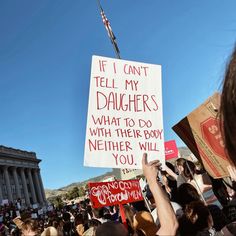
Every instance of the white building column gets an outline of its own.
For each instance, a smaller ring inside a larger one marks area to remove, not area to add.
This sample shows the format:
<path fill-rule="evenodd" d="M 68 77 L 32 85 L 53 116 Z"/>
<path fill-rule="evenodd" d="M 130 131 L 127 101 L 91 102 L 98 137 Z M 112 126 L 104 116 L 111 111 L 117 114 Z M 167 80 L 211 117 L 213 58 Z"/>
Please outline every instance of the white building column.
<path fill-rule="evenodd" d="M 47 201 L 45 193 L 43 184 L 42 179 L 40 172 L 40 169 L 38 169 L 37 173 L 38 175 L 40 184 L 42 196 L 45 203 L 47 203 Z"/>
<path fill-rule="evenodd" d="M 37 171 L 35 168 L 33 171 L 33 174 L 35 181 L 36 188 L 37 194 L 39 201 L 40 204 L 43 204 L 44 200 L 43 202 L 43 198 L 42 196 L 40 184 L 38 176 Z"/>
<path fill-rule="evenodd" d="M 0 205 L 2 203 L 3 197 L 2 188 L 3 184 L 0 178 Z"/>
<path fill-rule="evenodd" d="M 22 183 L 24 192 L 25 200 L 26 205 L 28 206 L 30 205 L 30 201 L 28 191 L 27 184 L 25 176 L 24 168 L 20 168 L 20 171 Z"/>
<path fill-rule="evenodd" d="M 34 203 L 32 204 L 37 203 L 37 198 L 36 197 L 35 190 L 32 178 L 31 169 L 27 169 L 27 172 L 29 180 L 31 194 L 33 202 Z"/>
<path fill-rule="evenodd" d="M 3 171 L 4 176 L 6 185 L 8 200 L 9 202 L 13 202 L 13 200 L 10 181 L 8 170 L 8 166 L 4 166 Z"/>
<path fill-rule="evenodd" d="M 21 198 L 20 188 L 18 178 L 17 171 L 16 167 L 14 167 L 12 168 L 13 172 L 13 176 L 16 189 L 16 194 L 17 198 Z"/>

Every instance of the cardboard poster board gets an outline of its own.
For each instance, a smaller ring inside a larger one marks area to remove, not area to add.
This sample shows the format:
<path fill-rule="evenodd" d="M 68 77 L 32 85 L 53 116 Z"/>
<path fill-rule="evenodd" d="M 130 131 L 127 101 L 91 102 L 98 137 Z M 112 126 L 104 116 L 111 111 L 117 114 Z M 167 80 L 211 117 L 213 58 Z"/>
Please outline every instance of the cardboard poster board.
<path fill-rule="evenodd" d="M 87 120 L 87 127 L 85 145 L 84 166 L 118 168 L 141 169 L 141 161 L 143 153 L 147 151 L 149 160 L 159 159 L 164 167 L 165 163 L 164 142 L 163 126 L 162 105 L 161 70 L 161 65 L 149 64 L 97 56 L 93 56 L 91 72 L 89 102 Z"/>
<path fill-rule="evenodd" d="M 205 102 L 174 126 L 173 129 L 180 137 L 186 144 L 192 152 L 203 164 L 208 173 L 214 178 L 220 178 L 224 177 L 229 176 L 228 172 L 226 167 L 230 164 L 226 156 L 224 148 L 224 144 L 220 130 L 219 122 L 218 111 L 220 104 L 220 93 L 216 93 L 205 101 Z"/>
<path fill-rule="evenodd" d="M 121 179 L 123 180 L 127 180 L 136 178 L 138 176 L 143 174 L 143 171 L 140 169 L 121 169 L 120 171 L 121 175 Z"/>
<path fill-rule="evenodd" d="M 169 140 L 171 141 L 167 141 L 164 143 L 165 149 L 165 156 L 166 160 L 167 160 L 178 157 L 178 150 L 175 140 Z"/>
<path fill-rule="evenodd" d="M 103 182 L 91 183 L 88 184 L 90 192 L 90 199 L 94 208 L 99 208 L 99 207 L 115 205 L 121 204 L 125 204 L 130 202 L 134 202 L 143 200 L 142 192 L 140 187 L 139 180 L 128 180 L 124 181 L 120 180 L 122 181 Z"/>

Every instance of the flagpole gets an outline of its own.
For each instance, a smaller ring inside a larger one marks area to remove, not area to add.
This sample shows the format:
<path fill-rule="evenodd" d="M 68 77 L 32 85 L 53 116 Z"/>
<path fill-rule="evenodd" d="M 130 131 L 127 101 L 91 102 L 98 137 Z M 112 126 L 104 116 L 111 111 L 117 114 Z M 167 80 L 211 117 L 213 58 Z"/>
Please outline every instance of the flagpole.
<path fill-rule="evenodd" d="M 99 0 L 97 0 L 98 6 L 101 11 L 103 11 L 102 7 Z"/>
<path fill-rule="evenodd" d="M 121 59 L 119 50 L 116 42 L 115 41 L 113 32 L 112 32 L 110 27 L 106 27 L 107 30 L 112 44 L 113 46 L 113 48 L 115 52 L 117 58 L 120 59 Z M 97 0 L 97 3 L 99 8 L 102 14 L 103 13 L 105 16 L 103 9 L 101 5 L 100 0 Z"/>

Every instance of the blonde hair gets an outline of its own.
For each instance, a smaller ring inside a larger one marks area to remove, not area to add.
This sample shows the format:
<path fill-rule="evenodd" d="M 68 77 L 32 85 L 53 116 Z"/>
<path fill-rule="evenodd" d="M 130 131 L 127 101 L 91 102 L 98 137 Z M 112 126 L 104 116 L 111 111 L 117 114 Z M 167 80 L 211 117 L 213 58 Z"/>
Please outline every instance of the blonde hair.
<path fill-rule="evenodd" d="M 52 226 L 49 227 L 48 227 L 42 232 L 41 236 L 58 236 L 58 232 L 56 228 Z"/>

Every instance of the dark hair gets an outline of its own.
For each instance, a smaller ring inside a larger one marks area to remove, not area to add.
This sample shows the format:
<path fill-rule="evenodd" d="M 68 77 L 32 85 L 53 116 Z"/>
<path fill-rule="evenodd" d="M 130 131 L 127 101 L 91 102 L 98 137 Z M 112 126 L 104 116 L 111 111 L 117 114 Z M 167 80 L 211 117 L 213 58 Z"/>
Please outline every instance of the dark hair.
<path fill-rule="evenodd" d="M 195 164 L 191 161 L 186 160 L 183 165 L 184 170 L 183 173 L 185 177 L 190 179 L 191 181 L 193 178 L 193 174 L 197 173 L 196 172 L 196 168 Z"/>
<path fill-rule="evenodd" d="M 184 183 L 180 185 L 177 190 L 177 201 L 184 209 L 185 205 L 186 205 L 194 201 L 198 201 L 202 199 L 198 193 L 198 192 L 194 186 L 188 183 Z"/>
<path fill-rule="evenodd" d="M 98 218 L 102 218 L 104 215 L 104 208 L 103 207 L 101 208 L 93 208 L 92 211 L 95 217 Z"/>
<path fill-rule="evenodd" d="M 166 161 L 165 163 L 168 168 L 169 168 L 174 172 L 175 172 L 175 168 L 173 164 L 169 162 Z"/>
<path fill-rule="evenodd" d="M 38 226 L 38 221 L 28 218 L 29 219 L 24 220 L 24 223 L 22 225 L 22 230 L 21 228 L 22 232 L 24 230 L 30 230 L 36 232 L 38 232 L 39 227 Z"/>
<path fill-rule="evenodd" d="M 216 205 L 213 205 L 211 204 L 206 207 L 209 209 L 209 210 L 212 216 L 213 220 L 213 226 L 216 231 L 220 231 L 226 224 L 227 226 L 228 220 L 222 210 Z"/>
<path fill-rule="evenodd" d="M 128 232 L 124 225 L 118 222 L 114 222 L 110 221 L 111 222 L 106 222 L 100 225 L 96 230 L 95 236 L 109 236 L 111 235 L 116 236 L 128 236 Z"/>
<path fill-rule="evenodd" d="M 163 173 L 166 177 L 167 178 L 168 186 L 170 189 L 170 194 L 169 192 L 170 198 L 171 201 L 176 201 L 177 189 L 177 183 L 176 179 L 175 179 L 166 172 L 164 173 Z M 175 168 L 173 164 L 169 162 L 166 162 L 166 166 L 172 170 L 174 172 L 175 172 Z"/>
<path fill-rule="evenodd" d="M 182 158 L 178 158 L 176 161 L 176 165 L 179 166 L 183 166 L 184 162 L 185 164 L 186 159 Z"/>
<path fill-rule="evenodd" d="M 91 227 L 97 227 L 102 224 L 101 223 L 99 220 L 95 219 L 91 219 L 88 221 L 88 225 L 89 229 Z"/>
<path fill-rule="evenodd" d="M 204 204 L 202 201 L 194 201 L 187 205 L 185 209 L 184 214 L 179 220 L 179 229 L 180 235 L 192 235 L 192 236 L 196 235 L 200 232 L 203 231 L 209 227 L 209 218 L 211 215 L 208 209 Z"/>
<path fill-rule="evenodd" d="M 76 226 L 80 224 L 84 224 L 84 218 L 82 214 L 80 213 L 76 215 L 74 221 L 74 225 Z"/>
<path fill-rule="evenodd" d="M 133 206 L 134 210 L 139 211 L 148 211 L 148 210 L 144 201 L 143 199 L 143 201 L 133 202 L 130 204 Z"/>
<path fill-rule="evenodd" d="M 135 213 L 135 210 L 129 205 L 124 205 L 124 209 L 127 223 L 129 234 L 132 234 L 132 236 L 134 232 L 133 221 Z"/>
<path fill-rule="evenodd" d="M 63 221 L 66 222 L 70 222 L 70 218 L 71 216 L 69 212 L 64 212 L 62 216 Z"/>
<path fill-rule="evenodd" d="M 225 145 L 226 150 L 229 157 L 236 167 L 236 111 L 236 48 L 235 48 L 232 54 L 228 65 L 226 70 L 225 77 L 223 84 L 222 94 L 221 97 L 220 112 L 221 128 L 224 139 Z"/>

